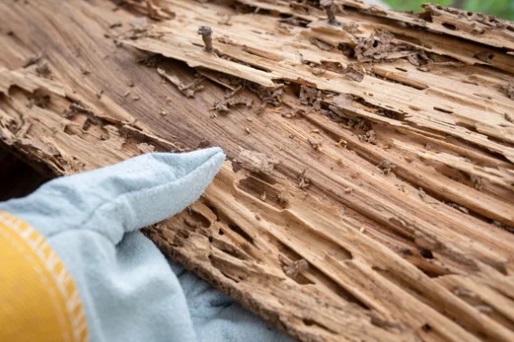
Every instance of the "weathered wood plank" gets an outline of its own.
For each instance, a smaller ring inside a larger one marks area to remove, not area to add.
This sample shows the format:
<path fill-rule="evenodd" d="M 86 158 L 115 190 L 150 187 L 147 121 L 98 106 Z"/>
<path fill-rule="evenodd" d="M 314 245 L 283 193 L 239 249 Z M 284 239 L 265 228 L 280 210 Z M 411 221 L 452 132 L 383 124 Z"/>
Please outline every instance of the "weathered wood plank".
<path fill-rule="evenodd" d="M 451 11 L 435 8 L 446 21 L 430 21 L 410 15 L 368 8 L 354 1 L 343 1 L 347 11 L 338 13 L 342 26 L 330 26 L 314 1 L 219 1 L 212 3 L 165 0 L 146 5 L 145 1 L 129 0 L 117 11 L 111 2 L 70 0 L 29 3 L 13 1 L 0 2 L 0 33 L 0 45 L 6 48 L 0 59 L 0 139 L 29 159 L 45 164 L 56 174 L 69 174 L 103 166 L 149 151 L 184 151 L 210 145 L 222 146 L 230 158 L 203 198 L 187 211 L 146 231 L 162 250 L 280 328 L 303 341 L 479 341 L 510 341 L 514 339 L 513 280 L 514 172 L 514 132 L 511 82 L 514 58 L 504 50 L 513 44 L 505 22 L 488 29 L 480 22 L 483 34 L 464 33 L 466 20 Z M 205 52 L 197 30 L 202 24 L 213 27 L 214 53 Z M 148 22 L 145 14 L 158 20 Z"/>

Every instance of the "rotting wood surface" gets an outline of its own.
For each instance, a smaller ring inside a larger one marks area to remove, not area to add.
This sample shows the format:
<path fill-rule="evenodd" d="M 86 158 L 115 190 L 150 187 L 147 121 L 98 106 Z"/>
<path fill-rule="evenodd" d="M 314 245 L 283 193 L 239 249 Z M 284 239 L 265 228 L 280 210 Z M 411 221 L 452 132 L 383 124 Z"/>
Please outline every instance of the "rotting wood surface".
<path fill-rule="evenodd" d="M 21 1 L 0 1 L 0 139 L 27 158 L 41 163 L 58 176 L 108 165 L 148 151 L 184 151 L 214 145 L 225 149 L 229 159 L 204 196 L 181 215 L 146 230 L 162 251 L 292 336 L 304 341 L 514 341 L 513 229 L 514 225 L 514 88 L 513 23 L 430 5 L 421 16 L 382 10 L 353 1 L 336 1 L 338 26 L 328 25 L 325 13 L 311 1 L 218 1 L 214 3 L 175 0 L 139 1 Z M 206 52 L 197 29 L 203 25 L 211 26 L 214 52 Z"/>

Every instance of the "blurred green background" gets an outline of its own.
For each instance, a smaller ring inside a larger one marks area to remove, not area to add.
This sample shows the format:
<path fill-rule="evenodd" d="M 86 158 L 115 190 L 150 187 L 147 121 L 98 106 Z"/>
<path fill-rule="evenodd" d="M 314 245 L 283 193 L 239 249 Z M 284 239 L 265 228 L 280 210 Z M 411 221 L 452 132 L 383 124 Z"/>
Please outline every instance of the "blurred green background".
<path fill-rule="evenodd" d="M 418 13 L 421 9 L 420 5 L 424 3 L 430 2 L 448 6 L 455 7 L 471 11 L 485 13 L 497 16 L 505 19 L 514 20 L 514 1 L 510 0 L 431 0 L 420 1 L 418 0 L 383 0 L 394 9 L 403 10 L 412 10 Z"/>

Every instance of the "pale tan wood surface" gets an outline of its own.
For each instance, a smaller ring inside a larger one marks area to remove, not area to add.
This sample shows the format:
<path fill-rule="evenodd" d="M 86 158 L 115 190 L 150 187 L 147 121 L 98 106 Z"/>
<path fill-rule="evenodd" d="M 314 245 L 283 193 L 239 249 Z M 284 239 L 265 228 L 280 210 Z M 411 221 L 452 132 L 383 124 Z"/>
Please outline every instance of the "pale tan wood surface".
<path fill-rule="evenodd" d="M 223 147 L 229 159 L 203 198 L 177 217 L 149 228 L 147 233 L 163 251 L 281 329 L 302 341 L 514 341 L 513 227 L 514 223 L 514 88 L 511 80 L 514 64 L 511 23 L 430 6 L 422 17 L 370 8 L 355 1 L 337 1 L 339 26 L 328 25 L 325 13 L 314 6 L 316 1 L 215 1 L 207 3 L 175 0 L 118 2 L 122 7 L 106 1 L 5 1 L 0 3 L 0 94 L 0 139 L 30 160 L 37 161 L 59 175 L 97 168 L 149 151 L 185 151 L 212 145 Z M 214 52 L 206 52 L 197 30 L 202 24 L 212 27 Z"/>

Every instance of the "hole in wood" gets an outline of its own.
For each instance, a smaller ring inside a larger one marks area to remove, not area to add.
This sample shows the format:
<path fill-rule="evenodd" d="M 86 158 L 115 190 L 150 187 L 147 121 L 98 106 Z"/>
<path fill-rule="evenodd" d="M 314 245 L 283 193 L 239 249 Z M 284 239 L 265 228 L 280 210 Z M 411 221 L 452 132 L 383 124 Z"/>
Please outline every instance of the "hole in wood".
<path fill-rule="evenodd" d="M 211 247 L 217 248 L 219 250 L 231 256 L 241 260 L 250 260 L 249 256 L 234 245 L 226 241 L 217 238 L 211 237 L 209 237 L 209 242 L 211 243 Z"/>
<path fill-rule="evenodd" d="M 434 106 L 433 108 L 434 110 L 449 114 L 452 114 L 453 112 L 452 110 L 439 107 Z"/>
<path fill-rule="evenodd" d="M 241 180 L 238 185 L 238 188 L 248 193 L 262 201 L 278 209 L 284 209 L 289 205 L 287 195 L 281 192 L 274 188 L 270 185 L 252 176 Z"/>
<path fill-rule="evenodd" d="M 254 241 L 252 237 L 245 231 L 237 225 L 235 224 L 228 224 L 228 227 L 233 231 L 242 237 L 247 241 L 252 244 L 254 243 Z"/>
<path fill-rule="evenodd" d="M 328 328 L 327 326 L 319 322 L 312 319 L 306 318 L 305 318 L 302 320 L 305 325 L 310 327 L 315 326 L 328 332 L 332 334 L 338 334 L 338 332 L 333 330 L 333 329 Z"/>
<path fill-rule="evenodd" d="M 458 30 L 457 29 L 455 25 L 448 23 L 444 23 L 441 25 L 447 29 L 454 31 Z"/>
<path fill-rule="evenodd" d="M 291 14 L 282 13 L 280 14 L 281 18 L 279 22 L 288 24 L 288 25 L 306 28 L 310 22 L 311 21 L 295 16 L 291 15 Z"/>
<path fill-rule="evenodd" d="M 211 204 L 207 202 L 204 203 L 208 209 L 212 211 L 212 212 L 216 217 L 216 221 L 219 222 L 220 220 L 220 216 L 216 207 L 215 207 Z"/>
<path fill-rule="evenodd" d="M 426 259 L 434 259 L 434 256 L 431 250 L 422 248 L 420 251 L 419 250 L 421 256 Z"/>
<path fill-rule="evenodd" d="M 233 267 L 232 268 L 233 264 L 227 260 L 221 258 L 212 254 L 209 254 L 208 258 L 212 266 L 218 270 L 222 275 L 231 280 L 237 283 L 239 283 L 243 278 L 240 273 L 241 271 L 237 267 Z"/>
<path fill-rule="evenodd" d="M 187 216 L 185 219 L 185 222 L 188 226 L 198 228 L 202 227 L 206 228 L 210 227 L 210 223 L 208 219 L 201 215 L 195 212 L 191 211 Z"/>
<path fill-rule="evenodd" d="M 264 182 L 270 185 L 272 185 L 276 184 L 276 180 L 270 175 L 263 172 L 253 172 L 252 171 L 251 176 Z M 279 167 L 276 164 L 275 168 Z"/>

